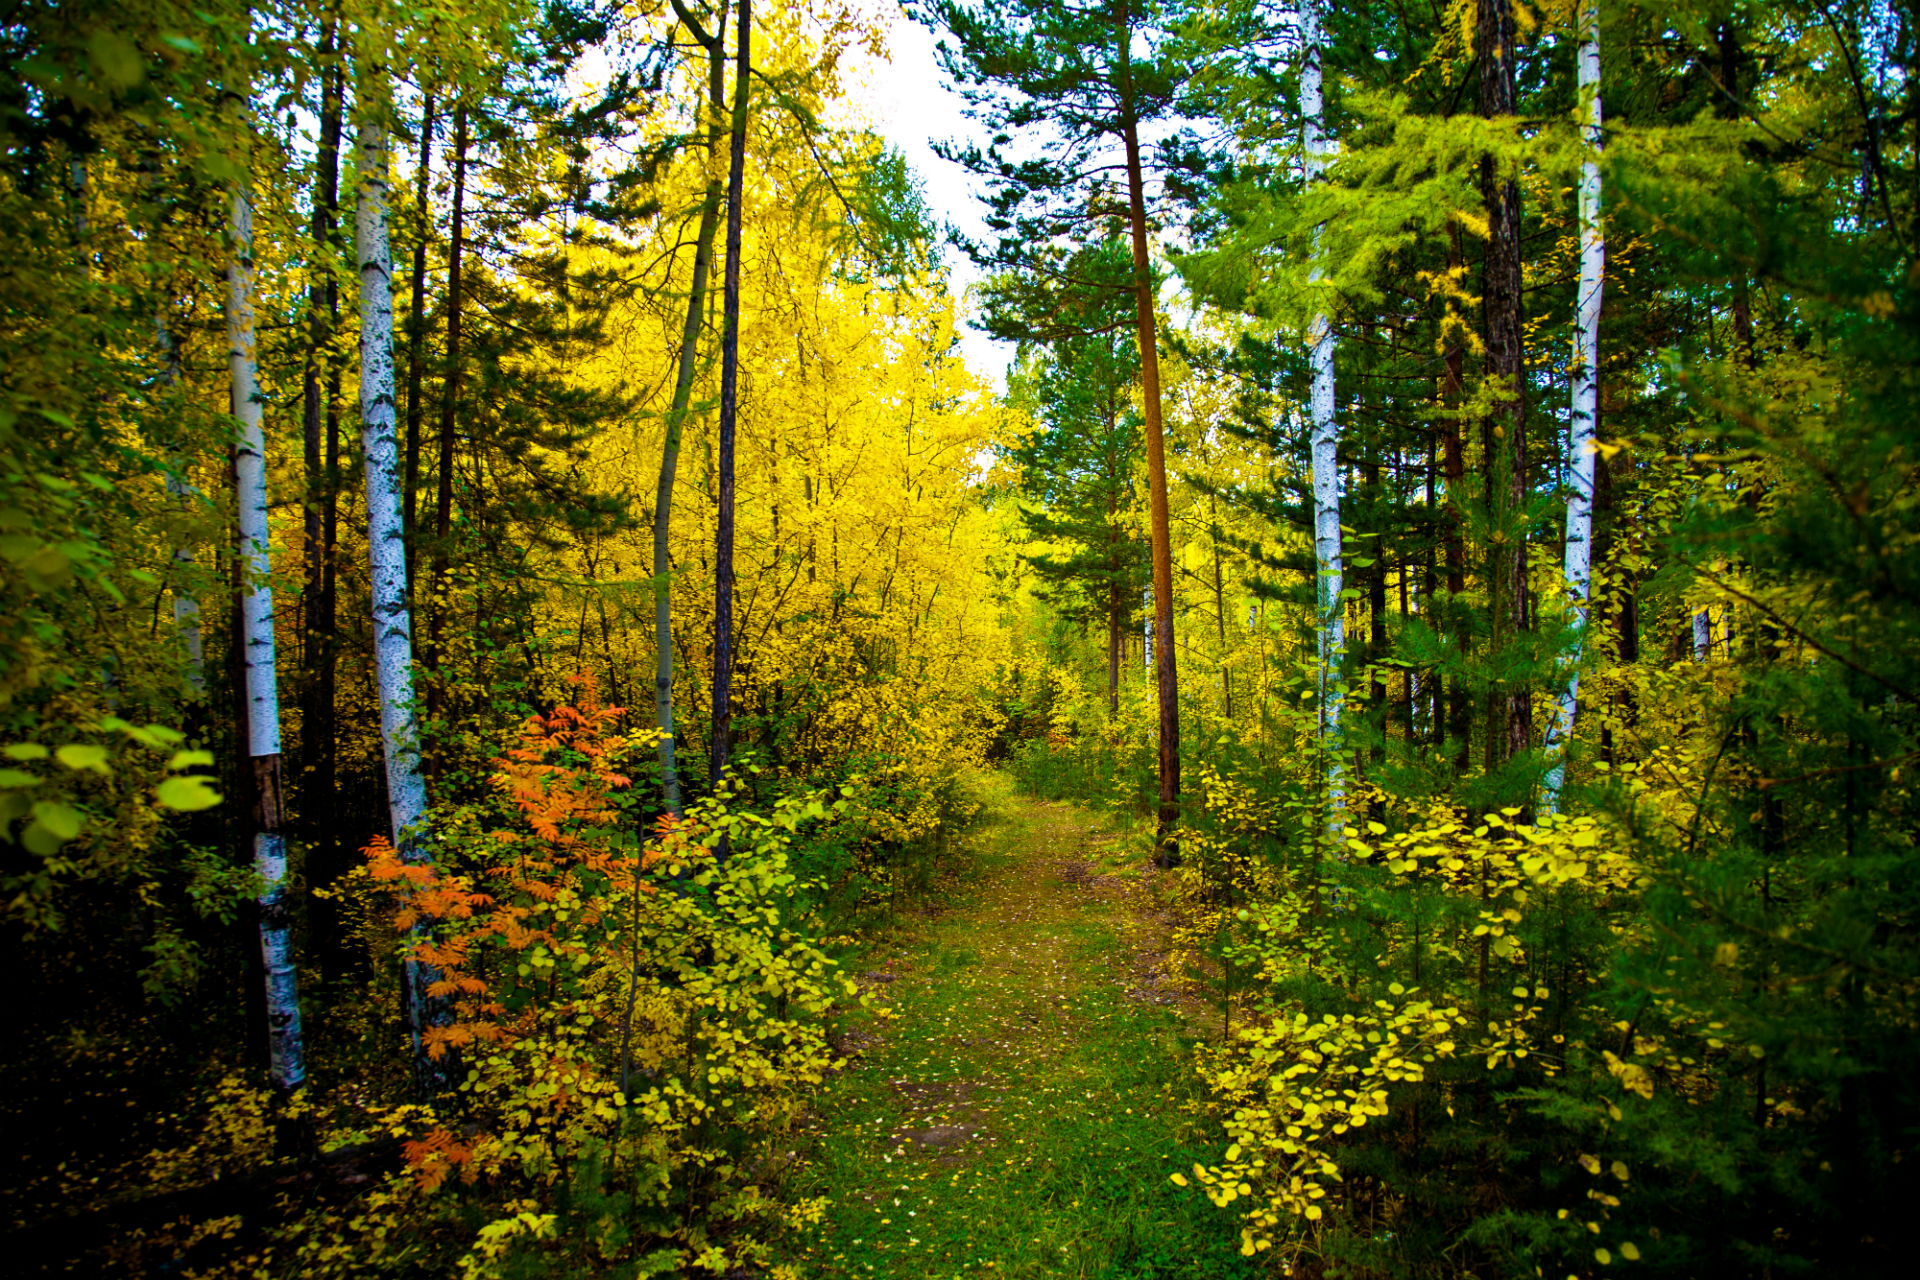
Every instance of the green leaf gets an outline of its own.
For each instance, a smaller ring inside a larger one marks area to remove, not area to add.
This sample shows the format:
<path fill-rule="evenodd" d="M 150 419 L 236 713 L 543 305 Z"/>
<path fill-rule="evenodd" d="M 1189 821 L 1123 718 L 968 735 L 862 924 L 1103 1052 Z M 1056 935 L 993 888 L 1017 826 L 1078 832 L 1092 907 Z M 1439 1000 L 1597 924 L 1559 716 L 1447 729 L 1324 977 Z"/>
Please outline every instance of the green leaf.
<path fill-rule="evenodd" d="M 144 70 L 139 51 L 133 43 L 117 31 L 103 28 L 94 30 L 88 37 L 89 52 L 94 64 L 109 83 L 120 89 L 130 88 L 144 79 Z"/>
<path fill-rule="evenodd" d="M 58 748 L 55 755 L 61 764 L 73 771 L 90 771 L 103 775 L 110 773 L 108 766 L 109 754 L 105 747 L 89 744 L 70 744 Z"/>
<path fill-rule="evenodd" d="M 0 789 L 22 788 L 37 785 L 41 780 L 38 776 L 20 770 L 0 768 Z"/>
<path fill-rule="evenodd" d="M 31 853 L 41 857 L 48 857 L 56 853 L 64 842 L 42 824 L 36 822 L 28 826 L 21 836 L 21 842 Z"/>
<path fill-rule="evenodd" d="M 212 753 L 204 750 L 184 750 L 176 753 L 170 760 L 167 767 L 171 771 L 179 771 L 198 766 L 211 766 L 216 762 Z"/>
<path fill-rule="evenodd" d="M 31 811 L 38 825 L 44 828 L 62 842 L 75 838 L 84 826 L 84 815 L 73 806 L 57 801 L 43 801 L 34 804 Z"/>
<path fill-rule="evenodd" d="M 187 812 L 202 810 L 218 805 L 223 797 L 204 778 L 190 775 L 166 778 L 155 789 L 158 800 L 163 807 L 176 811 Z"/>
<path fill-rule="evenodd" d="M 34 743 L 17 743 L 7 745 L 4 749 L 4 754 L 11 759 L 22 762 L 46 759 L 50 754 L 45 747 Z"/>
<path fill-rule="evenodd" d="M 20 566 L 30 586 L 39 591 L 52 590 L 64 585 L 71 578 L 72 560 L 61 550 L 50 546 L 44 547 L 24 561 Z"/>

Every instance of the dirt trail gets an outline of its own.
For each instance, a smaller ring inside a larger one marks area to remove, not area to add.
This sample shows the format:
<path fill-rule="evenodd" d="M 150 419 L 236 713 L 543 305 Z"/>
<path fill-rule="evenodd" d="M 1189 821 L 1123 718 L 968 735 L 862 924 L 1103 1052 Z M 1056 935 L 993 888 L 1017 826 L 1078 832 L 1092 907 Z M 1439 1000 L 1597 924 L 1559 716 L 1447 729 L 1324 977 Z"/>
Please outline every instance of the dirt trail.
<path fill-rule="evenodd" d="M 1070 806 L 1020 799 L 1001 786 L 990 795 L 990 818 L 973 837 L 977 877 L 940 912 L 873 954 L 860 978 L 893 1016 L 849 1033 L 850 1066 L 824 1092 L 817 1112 L 823 1137 L 806 1192 L 832 1200 L 799 1268 L 814 1276 L 1222 1277 L 1240 1273 L 1232 1223 L 1198 1195 L 1171 1186 L 1167 1175 L 1210 1153 L 1183 1139 L 1182 1107 L 1192 1077 L 1185 1021 L 1157 957 L 1151 921 L 1141 919 L 1143 851 Z"/>

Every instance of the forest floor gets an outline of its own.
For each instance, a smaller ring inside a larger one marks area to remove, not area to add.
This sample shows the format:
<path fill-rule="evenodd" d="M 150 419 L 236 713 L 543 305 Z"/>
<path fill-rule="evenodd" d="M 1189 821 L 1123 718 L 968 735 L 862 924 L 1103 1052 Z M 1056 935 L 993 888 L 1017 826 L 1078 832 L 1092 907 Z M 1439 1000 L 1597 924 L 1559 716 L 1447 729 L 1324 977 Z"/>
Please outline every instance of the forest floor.
<path fill-rule="evenodd" d="M 1216 1156 L 1182 1108 L 1194 1091 L 1191 1046 L 1209 1027 L 1217 1038 L 1217 1013 L 1185 998 L 1164 965 L 1165 920 L 1154 904 L 1144 842 L 1075 807 L 1026 798 L 997 774 L 982 783 L 986 811 L 969 835 L 959 877 L 898 917 L 897 927 L 858 962 L 858 979 L 888 1016 L 855 1019 L 842 1038 L 849 1066 L 824 1087 L 814 1109 L 817 1146 L 794 1191 L 831 1201 L 818 1225 L 803 1235 L 805 1256 L 785 1259 L 816 1277 L 1083 1277 L 1100 1280 L 1252 1275 L 1251 1264 L 1238 1255 L 1238 1224 L 1197 1191 L 1172 1185 L 1169 1173 Z"/>

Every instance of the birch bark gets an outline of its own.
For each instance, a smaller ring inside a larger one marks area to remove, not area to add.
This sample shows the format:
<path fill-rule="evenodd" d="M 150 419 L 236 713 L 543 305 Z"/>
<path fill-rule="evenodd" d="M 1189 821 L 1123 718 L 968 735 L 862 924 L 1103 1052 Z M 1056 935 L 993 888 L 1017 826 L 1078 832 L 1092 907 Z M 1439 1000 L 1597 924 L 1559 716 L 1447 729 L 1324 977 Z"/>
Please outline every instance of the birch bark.
<path fill-rule="evenodd" d="M 1549 727 L 1545 746 L 1553 762 L 1543 782 L 1543 812 L 1555 813 L 1565 776 L 1565 760 L 1554 756 L 1573 740 L 1578 712 L 1579 665 L 1585 655 L 1591 591 L 1591 564 L 1598 405 L 1598 343 L 1604 281 L 1605 242 L 1600 223 L 1601 181 L 1597 159 L 1602 145 L 1598 0 L 1586 0 L 1581 13 L 1581 40 L 1577 54 L 1577 80 L 1585 148 L 1578 195 L 1581 241 L 1575 343 L 1572 377 L 1565 549 L 1562 575 L 1574 624 L 1573 668 L 1558 698 L 1558 713 Z"/>
<path fill-rule="evenodd" d="M 1343 765 L 1340 752 L 1343 693 L 1338 670 L 1344 647 L 1343 575 L 1333 337 L 1330 320 L 1315 293 L 1315 309 L 1307 333 L 1311 364 L 1310 437 L 1318 622 L 1318 699 L 1321 738 L 1327 761 L 1328 826 L 1337 828 L 1344 795 Z M 1320 181 L 1330 160 L 1331 149 L 1324 134 L 1324 101 L 1319 0 L 1309 0 L 1300 7 L 1302 51 L 1301 102 L 1304 162 L 1309 183 Z M 1316 261 L 1309 273 L 1310 285 L 1322 279 L 1316 232 Z"/>
<path fill-rule="evenodd" d="M 306 1078 L 300 1013 L 286 893 L 287 860 L 281 780 L 281 737 L 276 675 L 276 659 L 262 397 L 258 388 L 253 302 L 252 211 L 249 191 L 243 183 L 231 193 L 227 325 L 233 410 L 239 422 L 235 467 L 241 556 L 249 579 L 241 600 L 248 744 L 255 781 L 254 866 L 259 880 L 259 932 L 264 974 L 271 1079 L 283 1093 L 298 1088 Z"/>
<path fill-rule="evenodd" d="M 408 862 L 430 861 L 424 817 L 428 797 L 421 769 L 413 680 L 412 623 L 407 594 L 404 535 L 395 416 L 391 255 L 387 223 L 388 164 L 386 132 L 379 115 L 386 100 L 383 71 L 363 67 L 360 74 L 358 141 L 360 179 L 355 222 L 361 332 L 360 403 L 366 496 L 375 668 L 392 840 Z M 430 1096 L 438 1086 L 438 1070 L 425 1051 L 424 1034 L 433 1014 L 428 989 L 438 976 L 431 966 L 410 958 L 404 974 L 406 1013 L 420 1091 Z"/>

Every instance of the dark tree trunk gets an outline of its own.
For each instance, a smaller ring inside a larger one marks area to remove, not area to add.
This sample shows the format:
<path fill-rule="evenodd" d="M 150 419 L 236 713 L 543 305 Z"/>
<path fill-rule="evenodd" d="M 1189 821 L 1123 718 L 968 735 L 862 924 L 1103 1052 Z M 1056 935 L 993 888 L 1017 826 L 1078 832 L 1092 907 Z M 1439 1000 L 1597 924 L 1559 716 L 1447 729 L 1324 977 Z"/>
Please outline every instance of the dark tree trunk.
<path fill-rule="evenodd" d="M 670 538 L 675 480 L 685 419 L 689 409 L 697 364 L 699 334 L 707 308 L 708 281 L 723 192 L 717 177 L 709 179 L 704 192 L 695 243 L 687 308 L 683 323 L 674 391 L 666 423 L 653 517 L 653 563 L 656 726 L 663 735 L 658 749 L 663 804 L 672 813 L 682 812 L 673 705 L 673 652 L 671 618 L 671 569 Z M 678 0 L 674 9 L 708 53 L 708 107 L 712 114 L 707 141 L 709 163 L 718 156 L 725 108 L 724 7 L 715 34 L 709 35 Z M 811 548 L 809 544 L 809 577 L 812 581 Z M 811 504 L 810 481 L 806 493 Z"/>
<path fill-rule="evenodd" d="M 1441 513 L 1448 598 L 1447 627 L 1452 632 L 1463 661 L 1470 647 L 1470 632 L 1461 615 L 1465 583 L 1465 548 L 1458 505 L 1465 501 L 1464 484 L 1465 470 L 1464 449 L 1459 417 L 1449 414 L 1442 422 L 1443 464 L 1447 498 L 1447 509 Z M 1447 736 L 1451 739 L 1455 774 L 1464 776 L 1469 769 L 1471 738 L 1471 694 L 1464 676 L 1456 674 L 1449 683 Z M 1464 351 L 1456 334 L 1450 333 L 1444 357 L 1445 381 L 1443 400 L 1457 413 L 1464 397 Z M 1450 241 L 1449 266 L 1457 271 L 1463 263 L 1457 226 Z"/>
<path fill-rule="evenodd" d="M 438 470 L 431 586 L 429 638 L 425 665 L 428 677 L 427 718 L 434 721 L 442 713 L 446 680 L 443 640 L 448 609 L 445 594 L 450 558 L 456 430 L 462 370 L 461 353 L 463 310 L 462 280 L 464 245 L 465 187 L 469 138 L 467 106 L 456 106 L 453 166 L 453 187 L 449 234 L 445 372 L 438 446 Z"/>
<path fill-rule="evenodd" d="M 428 244 L 431 235 L 430 194 L 432 136 L 436 124 L 435 95 L 429 90 L 424 97 L 416 179 L 415 243 L 412 252 L 408 338 L 407 410 L 405 429 L 403 492 L 403 527 L 406 535 L 407 581 L 410 608 L 414 607 L 414 564 L 417 545 L 417 507 L 421 424 L 424 410 L 422 388 L 427 328 L 426 305 L 426 273 Z"/>
<path fill-rule="evenodd" d="M 1379 665 L 1387 653 L 1387 582 L 1389 558 L 1383 534 L 1375 534 L 1372 549 L 1374 562 L 1368 573 L 1369 629 L 1367 659 L 1373 671 L 1370 687 L 1370 700 L 1383 741 L 1374 749 L 1373 758 L 1377 761 L 1383 757 L 1387 723 L 1389 690 Z M 1363 467 L 1365 482 L 1374 500 L 1376 513 L 1384 513 L 1388 508 L 1382 489 L 1382 468 L 1376 461 Z"/>
<path fill-rule="evenodd" d="M 1170 520 L 1157 349 L 1157 333 L 1148 245 L 1142 166 L 1128 63 L 1133 28 L 1123 17 L 1119 25 L 1119 52 L 1122 69 L 1121 120 L 1126 163 L 1136 316 L 1149 477 L 1156 678 L 1159 707 L 1159 801 L 1156 828 L 1156 860 L 1165 867 L 1178 861 L 1178 850 L 1172 833 L 1179 816 L 1180 771 L 1178 686 L 1173 629 L 1173 597 L 1170 540 Z"/>
<path fill-rule="evenodd" d="M 750 66 L 750 0 L 739 0 L 736 45 L 736 65 L 729 162 L 728 211 L 723 299 L 722 370 L 719 415 L 714 644 L 710 778 L 717 785 L 729 767 L 732 741 L 731 690 L 733 639 L 735 456 L 744 182 Z"/>
<path fill-rule="evenodd" d="M 1507 637 L 1517 639 L 1527 628 L 1527 544 L 1520 514 L 1526 501 L 1526 433 L 1520 195 L 1516 177 L 1490 154 L 1481 158 L 1481 186 L 1489 227 L 1482 281 L 1487 374 L 1504 397 L 1482 422 L 1490 507 L 1495 526 L 1506 538 L 1493 549 L 1489 592 L 1495 648 L 1505 623 Z M 1510 117 L 1515 113 L 1515 22 L 1511 0 L 1487 0 L 1479 5 L 1476 35 L 1481 112 L 1489 120 Z M 1531 739 L 1531 693 L 1525 686 L 1506 689 L 1493 706 L 1504 704 L 1504 728 L 1490 720 L 1488 758 L 1491 767 L 1527 750 Z"/>
<path fill-rule="evenodd" d="M 1719 70 L 1721 92 L 1716 114 L 1722 119 L 1733 120 L 1739 118 L 1739 73 L 1742 54 L 1737 37 L 1730 22 L 1721 24 L 1718 34 Z M 1755 362 L 1748 277 L 1744 271 L 1736 275 L 1733 281 L 1732 321 L 1735 360 L 1750 370 Z"/>
<path fill-rule="evenodd" d="M 310 283 L 308 301 L 311 329 L 303 379 L 303 448 L 307 495 L 304 516 L 303 654 L 306 678 L 302 692 L 300 736 L 301 813 L 309 848 L 305 870 L 310 888 L 325 888 L 348 870 L 336 823 L 337 757 L 335 712 L 336 628 L 335 597 L 338 473 L 338 365 L 331 347 L 340 319 L 338 286 L 333 272 L 338 204 L 338 164 L 343 124 L 343 72 L 336 58 L 336 21 L 330 17 L 323 25 L 320 41 L 321 108 L 315 162 L 315 193 L 310 228 L 316 259 L 325 265 L 325 278 Z M 313 939 L 323 978 L 337 978 L 352 965 L 340 912 L 331 901 L 312 899 Z"/>

